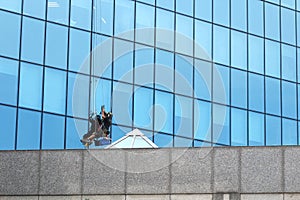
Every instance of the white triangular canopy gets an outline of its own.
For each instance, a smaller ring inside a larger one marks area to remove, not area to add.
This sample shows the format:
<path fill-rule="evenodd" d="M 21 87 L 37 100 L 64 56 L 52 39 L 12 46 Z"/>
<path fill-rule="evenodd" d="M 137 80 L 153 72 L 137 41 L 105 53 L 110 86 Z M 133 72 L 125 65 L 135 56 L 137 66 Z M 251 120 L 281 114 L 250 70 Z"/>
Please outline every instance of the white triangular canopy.
<path fill-rule="evenodd" d="M 111 148 L 158 148 L 158 146 L 156 145 L 149 139 L 138 129 L 134 129 L 134 130 L 128 133 L 123 137 L 116 141 L 110 145 L 106 147 L 106 149 Z"/>

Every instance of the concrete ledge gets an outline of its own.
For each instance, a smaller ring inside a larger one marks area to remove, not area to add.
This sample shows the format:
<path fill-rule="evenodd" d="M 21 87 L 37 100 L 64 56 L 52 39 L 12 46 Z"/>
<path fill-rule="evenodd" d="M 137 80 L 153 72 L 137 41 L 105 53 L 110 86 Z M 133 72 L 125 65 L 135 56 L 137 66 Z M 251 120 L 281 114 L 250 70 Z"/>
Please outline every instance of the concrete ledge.
<path fill-rule="evenodd" d="M 292 146 L 290 147 L 236 147 L 196 148 L 148 149 L 141 149 L 85 150 L 37 151 L 0 151 L 0 199 L 9 199 L 13 200 L 20 196 L 26 197 L 30 196 L 34 199 L 39 195 L 43 198 L 62 197 L 66 195 L 75 199 L 79 196 L 85 195 L 90 198 L 101 198 L 105 195 L 110 198 L 120 198 L 127 195 L 129 199 L 143 196 L 147 197 L 157 195 L 163 198 L 167 196 L 174 199 L 187 198 L 191 195 L 200 195 L 199 198 L 208 195 L 216 200 L 220 198 L 229 198 L 229 200 L 240 200 L 240 194 L 243 194 L 243 198 L 255 198 L 269 194 L 282 194 L 287 199 L 291 200 L 300 199 L 300 152 L 300 146 Z"/>

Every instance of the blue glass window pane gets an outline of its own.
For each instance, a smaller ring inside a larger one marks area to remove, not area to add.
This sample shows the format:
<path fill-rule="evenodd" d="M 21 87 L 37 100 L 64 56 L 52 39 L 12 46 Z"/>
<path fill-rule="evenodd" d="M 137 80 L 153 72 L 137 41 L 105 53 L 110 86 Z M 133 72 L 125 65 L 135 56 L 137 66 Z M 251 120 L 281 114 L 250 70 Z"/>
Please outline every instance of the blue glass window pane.
<path fill-rule="evenodd" d="M 264 23 L 263 10 L 263 6 L 264 2 L 262 1 L 254 0 L 256 1 L 251 0 L 249 1 L 248 2 L 248 30 L 249 32 L 257 35 L 262 36 L 264 35 Z"/>
<path fill-rule="evenodd" d="M 160 7 L 167 9 L 174 10 L 174 0 L 156 0 L 156 4 L 159 8 Z"/>
<path fill-rule="evenodd" d="M 122 0 L 116 0 L 115 3 L 115 35 L 117 35 L 119 37 L 125 38 L 131 40 L 133 40 L 134 35 L 132 31 L 133 31 L 134 27 L 134 1 Z M 131 31 L 129 34 L 128 31 Z"/>
<path fill-rule="evenodd" d="M 273 40 L 278 40 L 280 39 L 279 18 L 279 7 L 275 5 L 267 3 L 265 3 L 265 36 L 268 38 L 275 39 Z"/>
<path fill-rule="evenodd" d="M 197 20 L 195 20 L 195 43 L 196 41 L 195 48 L 195 57 L 202 58 L 202 59 L 211 60 L 212 54 L 212 46 L 211 42 L 212 38 L 212 25 L 209 23 L 204 22 Z"/>
<path fill-rule="evenodd" d="M 231 111 L 231 145 L 234 146 L 246 146 L 247 144 L 247 112 L 244 110 L 243 110 L 232 108 Z"/>
<path fill-rule="evenodd" d="M 297 49 L 297 62 L 298 60 L 297 65 L 297 73 L 298 77 L 297 75 L 298 82 L 300 82 L 300 61 L 299 63 L 300 59 L 300 50 L 298 47 Z"/>
<path fill-rule="evenodd" d="M 205 102 L 206 101 L 195 100 L 194 103 L 194 111 L 198 111 L 196 112 L 194 112 L 194 138 L 197 139 L 207 141 L 211 141 L 211 129 L 212 119 L 211 114 L 212 110 L 211 107 L 211 103 Z"/>
<path fill-rule="evenodd" d="M 296 84 L 284 81 L 282 81 L 282 115 L 288 117 L 296 119 L 297 115 L 297 111 L 296 96 Z"/>
<path fill-rule="evenodd" d="M 131 43 L 121 40 L 116 40 L 118 39 L 114 40 L 114 72 L 113 76 L 115 80 L 124 81 L 131 83 L 133 82 L 133 43 Z"/>
<path fill-rule="evenodd" d="M 40 66 L 24 63 L 21 64 L 20 77 L 19 106 L 31 108 L 41 110 L 42 96 L 42 92 L 43 72 L 43 68 Z"/>
<path fill-rule="evenodd" d="M 101 106 L 104 105 L 107 112 L 110 111 L 111 105 L 111 88 L 112 82 L 108 80 L 102 79 L 97 79 L 97 84 L 95 89 L 96 94 L 95 103 L 95 110 L 99 113 L 101 110 Z M 88 81 L 87 79 L 86 81 Z"/>
<path fill-rule="evenodd" d="M 17 145 L 17 149 L 20 150 L 26 150 L 39 149 L 40 147 L 40 133 L 41 117 L 41 113 L 27 110 L 19 109 L 18 120 L 18 124 Z"/>
<path fill-rule="evenodd" d="M 69 1 L 63 0 L 57 0 L 53 2 L 50 2 L 49 0 L 48 4 L 47 19 L 50 21 L 52 21 L 63 24 L 68 25 L 69 21 Z"/>
<path fill-rule="evenodd" d="M 153 87 L 154 75 L 154 49 L 144 46 L 136 45 L 137 50 L 135 52 L 135 84 L 144 85 L 148 86 L 149 87 Z"/>
<path fill-rule="evenodd" d="M 202 0 L 195 0 L 195 17 L 198 18 L 209 21 L 212 21 L 212 1 Z"/>
<path fill-rule="evenodd" d="M 44 49 L 44 22 L 26 17 L 23 18 L 22 40 L 22 46 L 21 59 L 42 64 L 43 63 Z"/>
<path fill-rule="evenodd" d="M 0 84 L 0 102 L 3 103 L 9 104 L 16 105 L 17 99 L 18 76 L 18 62 L 13 60 L 2 58 L 0 58 L 0 79 L 2 84 Z"/>
<path fill-rule="evenodd" d="M 247 35 L 240 32 L 231 30 L 231 65 L 238 68 L 243 69 L 247 69 Z"/>
<path fill-rule="evenodd" d="M 80 141 L 80 140 L 85 133 L 87 133 L 88 129 L 88 121 L 86 120 L 75 119 L 71 118 L 67 118 L 66 131 L 66 148 L 69 149 L 84 149 L 84 147 Z M 76 125 L 75 123 L 76 120 Z"/>
<path fill-rule="evenodd" d="M 192 16 L 193 16 L 193 1 L 188 1 L 176 0 L 176 10 L 177 12 Z"/>
<path fill-rule="evenodd" d="M 112 42 L 112 38 L 97 34 L 93 34 L 92 37 L 92 51 L 94 51 L 92 55 L 92 70 L 93 70 L 91 74 L 95 74 L 96 76 L 105 77 L 111 79 L 112 77 L 112 53 L 113 55 L 112 47 L 113 49 Z"/>
<path fill-rule="evenodd" d="M 300 85 L 299 84 L 297 85 L 298 91 L 297 95 L 298 93 L 298 99 L 297 100 L 298 104 L 298 108 L 300 108 Z M 300 119 L 300 112 L 298 112 L 298 119 Z M 300 127 L 299 128 L 300 130 Z"/>
<path fill-rule="evenodd" d="M 190 96 L 192 96 L 193 88 L 193 62 L 191 58 L 187 57 L 181 56 L 178 54 L 176 54 L 175 57 L 175 92 L 178 93 Z"/>
<path fill-rule="evenodd" d="M 266 118 L 266 145 L 281 145 L 281 119 L 278 117 L 271 116 L 267 115 Z"/>
<path fill-rule="evenodd" d="M 231 69 L 231 105 L 243 108 L 246 108 L 247 106 L 247 73 L 239 70 Z"/>
<path fill-rule="evenodd" d="M 225 28 L 218 26 L 213 26 L 213 61 L 227 65 L 229 65 L 229 30 L 226 28 Z"/>
<path fill-rule="evenodd" d="M 154 42 L 154 7 L 143 4 L 137 3 L 136 6 L 136 29 L 148 29 L 144 31 L 136 31 L 136 41 L 139 42 L 151 45 L 153 46 Z"/>
<path fill-rule="evenodd" d="M 296 0 L 296 5 L 297 7 L 296 8 L 298 12 L 300 9 L 300 0 Z"/>
<path fill-rule="evenodd" d="M 229 107 L 225 106 L 217 105 L 218 104 L 213 104 L 213 115 L 212 113 L 213 119 L 213 142 L 222 144 L 229 145 L 230 143 L 230 119 L 230 114 Z"/>
<path fill-rule="evenodd" d="M 43 19 L 45 19 L 46 1 L 47 0 L 38 0 L 40 1 L 32 0 L 23 0 L 23 13 L 27 15 Z"/>
<path fill-rule="evenodd" d="M 82 73 L 89 73 L 89 66 L 90 60 L 89 62 L 90 45 L 90 34 L 87 32 L 74 29 L 70 29 L 70 36 L 69 41 L 70 39 L 69 48 L 69 70 L 75 71 L 75 72 L 79 71 Z"/>
<path fill-rule="evenodd" d="M 150 130 L 152 130 L 153 120 L 153 91 L 154 90 L 145 88 L 139 87 L 140 88 L 135 87 L 134 98 L 134 126 L 137 127 L 144 128 Z"/>
<path fill-rule="evenodd" d="M 216 102 L 224 104 L 229 104 L 229 99 L 230 95 L 229 90 L 229 68 L 219 65 L 215 65 L 213 68 L 213 101 Z M 220 80 L 221 82 L 221 83 L 219 82 Z M 225 91 L 225 95 L 224 93 Z"/>
<path fill-rule="evenodd" d="M 200 60 L 195 60 L 194 82 L 194 94 L 196 98 L 199 98 L 207 100 L 211 100 L 211 95 L 212 77 L 212 63 L 207 62 Z"/>
<path fill-rule="evenodd" d="M 133 90 L 132 85 L 120 83 L 118 82 L 114 82 L 113 87 L 113 97 L 112 95 L 113 101 L 112 108 L 114 116 L 113 118 L 113 122 L 119 124 L 130 126 L 132 125 L 132 93 L 133 95 L 132 88 Z"/>
<path fill-rule="evenodd" d="M 157 146 L 161 148 L 168 147 L 172 147 L 173 145 L 173 137 L 172 135 L 160 134 L 155 134 L 154 137 L 154 142 Z"/>
<path fill-rule="evenodd" d="M 297 27 L 297 44 L 299 47 L 300 43 L 300 13 L 299 12 L 295 13 L 297 14 L 297 25 L 296 23 Z"/>
<path fill-rule="evenodd" d="M 284 6 L 288 7 L 292 9 L 295 9 L 295 0 L 281 0 L 281 5 Z"/>
<path fill-rule="evenodd" d="M 285 145 L 297 145 L 297 121 L 293 120 L 291 120 L 283 118 L 282 121 L 282 130 L 283 128 L 282 137 L 282 144 Z"/>
<path fill-rule="evenodd" d="M 44 114 L 43 117 L 42 136 L 42 149 L 63 149 L 64 147 L 64 131 L 65 119 L 64 117 L 48 114 Z"/>
<path fill-rule="evenodd" d="M 48 65 L 64 69 L 68 68 L 67 67 L 67 56 L 68 36 L 68 30 L 67 28 L 63 26 L 57 25 L 51 23 L 47 23 L 46 40 L 46 49 L 45 64 Z"/>
<path fill-rule="evenodd" d="M 11 107 L 3 106 L 0 105 L 0 125 L 1 129 L 0 134 L 0 149 L 3 150 L 13 150 L 15 146 L 15 135 L 16 115 L 16 109 Z"/>
<path fill-rule="evenodd" d="M 247 14 L 246 10 L 246 6 L 247 0 L 231 0 L 231 27 L 237 29 L 245 31 L 247 26 L 247 19 L 246 14 Z"/>
<path fill-rule="evenodd" d="M 264 41 L 262 38 L 249 35 L 248 36 L 248 46 L 249 66 L 249 71 L 257 72 L 258 73 L 263 74 L 264 72 Z"/>
<path fill-rule="evenodd" d="M 108 35 L 112 35 L 113 25 L 113 1 L 109 0 L 94 0 L 93 3 L 94 4 L 93 7 L 93 31 L 106 34 Z"/>
<path fill-rule="evenodd" d="M 193 102 L 191 98 L 184 97 L 180 96 L 175 96 L 175 127 L 174 134 L 176 135 L 183 136 L 187 137 L 192 138 L 192 123 L 193 115 L 192 117 Z"/>
<path fill-rule="evenodd" d="M 63 71 L 46 68 L 45 71 L 44 92 L 44 111 L 53 112 L 61 114 L 65 114 L 66 93 L 66 72 Z"/>
<path fill-rule="evenodd" d="M 265 59 L 266 67 L 266 75 L 274 76 L 280 78 L 280 45 L 279 43 L 268 40 L 265 40 L 265 51 L 266 61 Z"/>
<path fill-rule="evenodd" d="M 156 14 L 156 29 L 157 27 L 156 34 L 156 45 L 157 47 L 169 50 L 173 50 L 174 48 L 174 14 L 175 13 L 160 9 L 157 9 Z M 165 29 L 169 31 L 164 31 Z"/>
<path fill-rule="evenodd" d="M 282 49 L 282 78 L 288 80 L 292 81 L 296 81 L 296 48 L 288 45 L 283 44 L 281 45 Z"/>
<path fill-rule="evenodd" d="M 1 1 L 0 2 L 0 8 L 3 9 L 16 12 L 20 13 L 21 11 L 21 4 L 22 0 L 3 0 Z"/>
<path fill-rule="evenodd" d="M 132 129 L 126 127 L 118 126 L 114 126 L 113 124 L 112 129 L 112 142 L 114 142 L 121 138 L 131 131 Z"/>
<path fill-rule="evenodd" d="M 264 121 L 264 115 L 259 113 L 253 112 L 249 112 L 249 145 L 252 146 L 263 146 L 264 144 L 264 130 L 265 126 Z"/>
<path fill-rule="evenodd" d="M 77 74 L 72 73 L 68 73 L 68 93 L 67 108 L 67 112 L 68 116 L 72 116 L 76 117 L 87 118 L 89 114 L 88 111 L 89 98 L 89 94 L 90 80 L 88 76 Z M 73 113 L 73 106 L 76 106 L 76 113 Z M 78 98 L 77 94 L 81 96 Z M 75 80 L 76 82 L 77 80 L 76 85 L 75 84 Z"/>
<path fill-rule="evenodd" d="M 92 0 L 83 0 L 85 1 L 79 0 L 72 0 L 71 3 L 71 14 L 70 25 L 76 27 L 89 30 L 91 29 L 91 4 Z"/>
<path fill-rule="evenodd" d="M 282 8 L 281 11 L 281 37 L 282 41 L 288 43 L 292 44 L 296 44 L 295 27 L 295 12 L 288 9 Z"/>
<path fill-rule="evenodd" d="M 249 108 L 250 110 L 254 110 L 262 112 L 264 112 L 264 77 L 262 76 L 250 73 L 249 74 Z"/>
<path fill-rule="evenodd" d="M 229 26 L 229 0 L 214 0 L 213 5 L 213 18 L 214 22 L 225 26 Z"/>
<path fill-rule="evenodd" d="M 2 55 L 17 58 L 19 57 L 20 36 L 20 16 L 6 12 L 0 11 L 0 25 L 1 29 L 6 31 L 0 31 L 0 55 Z"/>
<path fill-rule="evenodd" d="M 156 90 L 155 93 L 155 111 L 154 109 L 155 117 L 155 122 L 154 127 L 155 131 L 163 132 L 168 133 L 173 133 L 173 94 L 164 92 L 161 92 Z"/>
<path fill-rule="evenodd" d="M 148 4 L 155 5 L 155 0 L 138 0 L 141 2 L 147 3 Z"/>
<path fill-rule="evenodd" d="M 269 113 L 277 115 L 280 115 L 281 111 L 280 106 L 281 99 L 280 101 L 280 80 L 275 79 L 271 78 L 267 78 L 265 79 L 266 83 L 266 112 Z"/>
<path fill-rule="evenodd" d="M 193 143 L 193 140 L 179 137 L 174 137 L 174 147 L 192 147 Z"/>
<path fill-rule="evenodd" d="M 193 41 L 194 43 L 193 36 L 193 19 L 189 17 L 184 16 L 179 14 L 176 14 L 176 32 L 179 34 L 176 34 L 176 52 L 182 53 L 183 54 L 192 56 L 193 54 Z"/>
<path fill-rule="evenodd" d="M 174 54 L 170 52 L 161 50 L 160 49 L 156 49 L 156 53 L 155 57 L 156 59 L 155 64 L 156 62 L 155 69 L 155 86 L 156 88 L 168 91 L 173 91 L 174 73 Z"/>

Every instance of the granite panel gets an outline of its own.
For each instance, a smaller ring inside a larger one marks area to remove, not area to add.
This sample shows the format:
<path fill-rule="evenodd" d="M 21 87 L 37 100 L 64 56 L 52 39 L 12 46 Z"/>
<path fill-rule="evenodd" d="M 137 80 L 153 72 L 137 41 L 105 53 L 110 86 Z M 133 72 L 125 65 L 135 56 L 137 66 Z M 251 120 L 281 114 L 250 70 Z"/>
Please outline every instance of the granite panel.
<path fill-rule="evenodd" d="M 220 192 L 224 193 L 239 192 L 239 149 L 235 148 L 214 148 L 214 181 L 214 192 Z"/>
<path fill-rule="evenodd" d="M 172 159 L 171 170 L 171 193 L 174 194 L 179 193 L 183 194 L 190 193 L 196 194 L 203 193 L 212 193 L 212 182 L 211 184 L 212 178 L 212 148 L 191 148 L 189 149 L 172 149 Z"/>
<path fill-rule="evenodd" d="M 84 152 L 83 175 L 83 194 L 87 195 L 104 194 L 102 195 L 109 194 L 125 194 L 125 151 L 121 150 L 90 150 Z"/>
<path fill-rule="evenodd" d="M 265 193 L 282 192 L 282 149 L 274 147 L 251 148 L 247 148 L 243 147 L 245 148 L 241 148 L 241 193 Z"/>
<path fill-rule="evenodd" d="M 130 151 L 132 150 L 127 151 L 127 165 L 126 184 L 126 190 L 127 194 L 162 194 L 170 192 L 170 172 L 169 168 L 170 154 L 170 149 L 149 150 L 143 149 L 145 150 L 138 150 Z"/>
<path fill-rule="evenodd" d="M 80 194 L 81 186 L 82 164 L 82 151 L 41 151 L 41 166 L 40 189 L 40 194 L 47 195 L 72 194 Z"/>
<path fill-rule="evenodd" d="M 8 152 L 4 151 L 0 153 L 0 195 L 34 195 L 38 194 L 39 174 L 39 151 L 10 151 Z"/>

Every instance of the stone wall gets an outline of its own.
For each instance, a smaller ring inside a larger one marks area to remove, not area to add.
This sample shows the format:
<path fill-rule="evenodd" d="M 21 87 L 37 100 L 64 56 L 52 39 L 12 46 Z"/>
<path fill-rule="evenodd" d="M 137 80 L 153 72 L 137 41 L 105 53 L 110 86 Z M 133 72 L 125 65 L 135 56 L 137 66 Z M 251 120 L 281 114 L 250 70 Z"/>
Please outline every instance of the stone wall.
<path fill-rule="evenodd" d="M 211 148 L 198 148 L 140 149 L 121 150 L 123 149 L 101 150 L 22 151 L 0 151 L 0 200 L 35 199 L 81 199 L 85 200 L 104 199 L 120 200 L 139 199 L 151 200 L 155 199 L 182 200 L 196 199 L 203 200 L 250 200 L 254 199 L 291 200 L 300 199 L 300 147 L 219 147 Z"/>

